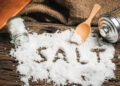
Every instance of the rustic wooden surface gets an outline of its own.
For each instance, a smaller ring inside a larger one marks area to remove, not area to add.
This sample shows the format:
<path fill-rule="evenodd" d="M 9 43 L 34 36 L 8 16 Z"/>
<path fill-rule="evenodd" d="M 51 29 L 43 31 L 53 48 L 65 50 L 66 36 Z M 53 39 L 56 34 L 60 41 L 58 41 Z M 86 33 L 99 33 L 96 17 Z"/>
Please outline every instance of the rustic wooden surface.
<path fill-rule="evenodd" d="M 21 75 L 16 71 L 17 61 L 13 58 L 10 56 L 9 57 L 9 52 L 12 47 L 15 47 L 11 44 L 10 43 L 10 39 L 11 41 L 9 34 L 5 31 L 3 32 L 1 32 L 0 35 L 0 86 L 20 86 L 24 84 L 24 83 L 20 81 L 20 77 Z M 118 42 L 118 43 L 114 45 L 116 50 L 114 58 L 112 61 L 116 64 L 116 70 L 114 71 L 116 76 L 116 77 L 117 78 L 113 79 L 108 80 L 110 81 L 104 82 L 103 86 L 120 86 L 120 59 L 117 58 L 120 52 L 120 42 Z M 40 81 L 36 83 L 37 82 L 31 82 L 30 80 L 30 85 L 33 86 L 53 86 L 52 83 L 46 84 L 46 82 L 44 81 Z M 73 85 L 69 85 L 67 86 L 71 86 Z"/>
<path fill-rule="evenodd" d="M 106 13 L 116 9 L 120 7 L 120 0 L 104 0 L 104 3 L 103 0 L 92 0 L 94 1 L 88 0 L 32 0 L 33 2 L 27 7 L 23 11 L 20 15 L 27 21 L 28 19 L 27 26 L 35 32 L 36 32 L 40 33 L 46 31 L 51 32 L 53 32 L 49 30 L 54 28 L 53 33 L 56 28 L 61 30 L 63 29 L 70 28 L 72 24 L 73 25 L 77 25 L 78 24 L 87 18 L 91 9 L 95 3 L 101 4 L 102 8 L 96 16 L 93 21 L 93 26 L 96 26 L 98 19 L 100 16 Z M 0 86 L 22 86 L 24 83 L 20 81 L 20 79 L 21 75 L 16 71 L 17 64 L 18 64 L 16 60 L 10 56 L 9 57 L 9 52 L 12 47 L 14 47 L 14 45 L 10 44 L 10 37 L 7 31 L 7 29 L 2 29 L 4 30 L 0 31 Z M 118 59 L 118 56 L 120 52 L 120 42 L 118 42 L 118 43 L 114 45 L 116 50 L 115 53 L 114 58 L 111 60 L 115 63 L 116 67 L 115 73 L 116 77 L 115 79 L 111 79 L 108 81 L 103 83 L 103 86 L 120 86 L 120 59 Z M 53 84 L 52 83 L 46 84 L 46 81 L 33 82 L 32 83 L 30 79 L 30 85 L 33 86 L 53 86 Z M 49 29 L 45 29 L 45 30 L 42 28 L 51 28 Z M 40 9 L 37 9 L 41 7 L 44 7 Z M 55 24 L 56 22 L 61 24 Z M 52 1 L 52 3 L 48 3 L 51 1 Z M 45 15 L 40 15 L 43 13 Z M 66 85 L 69 86 L 73 86 L 71 85 Z M 28 18 L 25 19 L 25 16 L 26 17 Z M 43 22 L 47 22 L 48 23 L 45 23 Z M 36 7 L 33 6 L 36 5 Z M 31 20 L 33 22 L 30 22 Z M 30 10 L 28 9 L 31 8 Z M 66 25 L 68 26 L 63 26 Z M 32 17 L 31 15 L 32 13 Z M 88 11 L 85 11 L 86 10 Z M 56 15 L 57 14 L 59 15 Z M 63 24 L 65 25 L 62 25 Z"/>

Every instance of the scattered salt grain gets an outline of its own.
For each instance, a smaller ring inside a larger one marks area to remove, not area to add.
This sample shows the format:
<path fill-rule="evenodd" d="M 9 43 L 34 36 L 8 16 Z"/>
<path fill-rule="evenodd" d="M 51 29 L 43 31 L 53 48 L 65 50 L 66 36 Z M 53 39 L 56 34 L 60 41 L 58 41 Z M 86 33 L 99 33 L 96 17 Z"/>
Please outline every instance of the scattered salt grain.
<path fill-rule="evenodd" d="M 13 49 L 11 49 L 10 55 L 18 60 L 19 65 L 17 67 L 17 71 L 24 76 L 21 76 L 21 81 L 23 81 L 24 82 L 26 86 L 29 86 L 29 80 L 32 76 L 34 81 L 46 79 L 49 81 L 47 82 L 53 81 L 55 85 L 61 86 L 59 85 L 65 85 L 69 83 L 72 84 L 72 83 L 84 85 L 82 86 L 101 86 L 104 81 L 115 77 L 113 70 L 115 70 L 115 65 L 111 60 L 113 57 L 115 49 L 114 48 L 111 44 L 105 43 L 100 47 L 96 37 L 93 37 L 91 33 L 90 35 L 86 41 L 83 44 L 79 45 L 75 45 L 71 43 L 70 42 L 71 36 L 74 32 L 73 28 L 72 30 L 66 30 L 60 33 L 56 33 L 58 32 L 52 34 L 48 33 L 44 33 L 40 35 L 36 34 L 38 33 L 28 34 L 29 41 L 25 42 L 26 39 L 20 38 L 18 37 L 17 39 L 23 40 L 20 45 L 21 46 L 16 47 Z M 11 25 L 14 29 L 12 30 L 11 28 L 11 32 L 14 33 L 14 31 L 18 31 L 19 32 L 18 28 L 16 28 L 20 26 L 20 27 L 26 31 L 24 25 L 18 22 L 24 21 L 18 19 L 18 20 L 15 21 L 15 23 L 18 23 L 18 26 L 14 26 L 14 22 L 9 25 Z M 95 49 L 99 49 L 97 50 L 105 49 L 105 51 L 104 52 L 100 52 L 99 55 L 100 60 L 98 63 L 98 57 L 96 53 L 91 51 Z M 59 59 L 58 59 L 54 62 L 56 55 L 59 49 L 63 50 L 65 54 L 64 60 L 62 54 L 58 53 L 58 55 Z M 39 51 L 38 52 L 39 48 L 43 48 L 45 48 L 44 47 L 46 48 Z M 76 48 L 78 51 L 78 53 L 77 54 L 76 52 Z M 78 54 L 81 56 L 79 58 L 77 55 Z M 78 40 L 78 38 L 73 38 L 76 40 Z M 82 62 L 85 62 L 85 64 L 82 64 Z M 40 55 L 38 54 L 42 54 L 42 56 Z M 44 58 L 42 57 L 43 55 L 44 57 Z"/>
<path fill-rule="evenodd" d="M 74 42 L 78 44 L 78 45 L 81 44 L 81 39 L 79 35 L 74 31 L 71 38 L 71 42 Z"/>
<path fill-rule="evenodd" d="M 62 53 L 58 53 L 58 56 L 59 58 L 63 58 L 64 57 Z"/>

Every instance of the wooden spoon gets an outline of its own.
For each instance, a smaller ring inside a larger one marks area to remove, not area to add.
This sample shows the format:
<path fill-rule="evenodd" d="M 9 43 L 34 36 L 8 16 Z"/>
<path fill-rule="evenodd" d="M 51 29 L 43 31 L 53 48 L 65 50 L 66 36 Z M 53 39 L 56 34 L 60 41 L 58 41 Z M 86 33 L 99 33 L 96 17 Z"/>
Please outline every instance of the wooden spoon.
<path fill-rule="evenodd" d="M 2 29 L 6 24 L 8 20 L 12 17 L 16 16 L 28 3 L 30 3 L 31 0 L 0 0 L 0 29 Z"/>
<path fill-rule="evenodd" d="M 78 35 L 80 35 L 82 43 L 84 42 L 90 33 L 91 29 L 91 22 L 93 18 L 94 17 L 101 7 L 99 4 L 95 4 L 90 14 L 90 15 L 86 21 L 82 23 L 77 26 L 75 31 L 76 31 Z"/>

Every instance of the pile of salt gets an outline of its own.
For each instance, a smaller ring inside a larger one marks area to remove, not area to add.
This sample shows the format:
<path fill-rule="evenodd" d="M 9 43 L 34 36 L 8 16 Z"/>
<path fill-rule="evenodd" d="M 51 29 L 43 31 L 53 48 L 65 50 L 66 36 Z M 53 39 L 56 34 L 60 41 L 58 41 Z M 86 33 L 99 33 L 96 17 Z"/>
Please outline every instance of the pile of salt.
<path fill-rule="evenodd" d="M 26 42 L 26 39 L 19 37 L 15 38 L 24 41 L 21 41 L 21 45 L 15 48 L 16 49 L 11 49 L 10 55 L 17 59 L 19 63 L 19 65 L 17 67 L 17 71 L 24 76 L 21 77 L 21 79 L 27 86 L 29 85 L 28 81 L 32 76 L 34 81 L 46 79 L 47 79 L 47 83 L 50 83 L 48 82 L 53 81 L 55 85 L 65 85 L 68 83 L 73 83 L 80 84 L 84 86 L 90 86 L 88 85 L 95 86 L 101 86 L 104 81 L 115 77 L 114 74 L 113 70 L 115 70 L 115 65 L 111 60 L 114 56 L 114 48 L 111 44 L 105 43 L 100 47 L 96 37 L 93 37 L 91 33 L 87 40 L 83 44 L 79 45 L 78 46 L 70 43 L 70 38 L 74 31 L 75 30 L 66 30 L 58 34 L 57 32 L 53 34 L 48 33 L 44 33 L 40 35 L 36 34 L 38 33 L 28 34 L 29 39 L 30 40 Z M 19 26 L 26 32 L 24 25 L 21 23 L 24 21 L 17 19 L 16 21 L 11 24 L 11 33 L 14 34 L 14 31 L 19 32 Z M 59 54 L 56 56 L 60 59 L 58 59 L 54 62 L 56 55 L 56 54 L 59 49 L 63 50 L 65 54 L 65 58 L 64 60 L 61 54 Z M 97 52 L 92 52 L 93 49 L 105 49 L 105 51 L 104 52 L 100 52 L 99 55 L 100 60 L 98 63 L 98 57 L 96 53 Z M 39 48 L 43 48 L 44 46 L 46 49 L 39 51 L 38 50 Z M 77 56 L 76 50 L 77 50 L 80 57 Z M 40 54 L 39 56 L 39 53 L 43 55 L 41 56 Z M 75 40 L 77 40 L 76 37 Z M 44 56 L 44 58 L 42 57 L 43 56 Z M 84 63 L 86 64 L 81 64 Z M 17 27 L 16 25 L 17 23 Z"/>

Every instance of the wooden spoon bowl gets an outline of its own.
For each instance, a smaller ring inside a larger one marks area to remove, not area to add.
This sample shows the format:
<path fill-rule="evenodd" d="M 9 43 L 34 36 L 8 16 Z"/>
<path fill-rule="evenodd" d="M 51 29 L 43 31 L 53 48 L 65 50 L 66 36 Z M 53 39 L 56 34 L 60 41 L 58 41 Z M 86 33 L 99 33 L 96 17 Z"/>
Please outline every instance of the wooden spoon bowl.
<path fill-rule="evenodd" d="M 93 18 L 99 10 L 101 7 L 99 4 L 95 4 L 90 14 L 90 15 L 86 21 L 82 23 L 77 26 L 75 31 L 76 31 L 78 35 L 80 35 L 82 42 L 84 42 L 89 35 L 91 30 L 91 22 Z"/>

